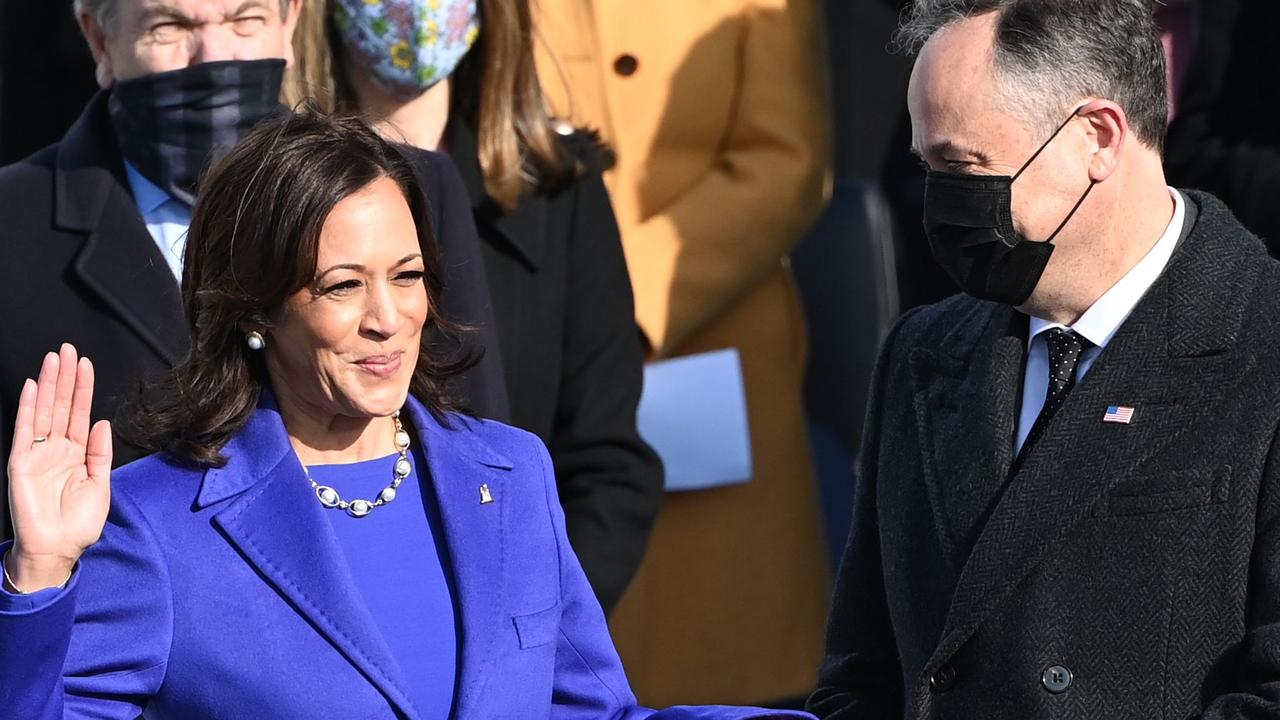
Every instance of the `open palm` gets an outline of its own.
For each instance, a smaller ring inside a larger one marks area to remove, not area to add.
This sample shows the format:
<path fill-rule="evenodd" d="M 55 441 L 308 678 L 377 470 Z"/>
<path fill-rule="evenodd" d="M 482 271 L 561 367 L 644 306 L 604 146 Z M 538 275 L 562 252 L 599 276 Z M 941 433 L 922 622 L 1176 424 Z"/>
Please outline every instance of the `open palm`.
<path fill-rule="evenodd" d="M 75 348 L 65 343 L 58 353 L 48 353 L 43 363 L 38 381 L 27 380 L 21 392 L 11 453 L 8 461 L 10 505 L 15 531 L 15 544 L 7 567 L 44 568 L 54 573 L 68 571 L 83 551 L 100 537 L 110 504 L 111 430 L 106 420 L 91 426 L 90 414 L 94 380 L 93 365 L 86 357 L 78 359 Z"/>

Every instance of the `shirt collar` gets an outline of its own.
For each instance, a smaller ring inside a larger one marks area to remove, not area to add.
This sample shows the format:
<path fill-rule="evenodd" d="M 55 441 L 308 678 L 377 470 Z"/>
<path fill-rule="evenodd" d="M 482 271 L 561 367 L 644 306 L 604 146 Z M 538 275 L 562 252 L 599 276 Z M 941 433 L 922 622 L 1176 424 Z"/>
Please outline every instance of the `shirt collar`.
<path fill-rule="evenodd" d="M 124 163 L 129 183 L 137 206 L 140 212 L 145 216 L 155 211 L 166 203 L 174 199 L 173 197 L 140 173 L 135 166 L 126 160 Z"/>
<path fill-rule="evenodd" d="M 1163 235 L 1140 261 L 1088 309 L 1070 329 L 1076 332 L 1099 349 L 1105 347 L 1167 265 L 1181 236 L 1186 216 L 1185 201 L 1180 193 L 1173 188 L 1169 188 L 1175 207 L 1173 216 Z M 1031 315 L 1029 325 L 1028 349 L 1039 334 L 1049 329 L 1065 326 Z"/>

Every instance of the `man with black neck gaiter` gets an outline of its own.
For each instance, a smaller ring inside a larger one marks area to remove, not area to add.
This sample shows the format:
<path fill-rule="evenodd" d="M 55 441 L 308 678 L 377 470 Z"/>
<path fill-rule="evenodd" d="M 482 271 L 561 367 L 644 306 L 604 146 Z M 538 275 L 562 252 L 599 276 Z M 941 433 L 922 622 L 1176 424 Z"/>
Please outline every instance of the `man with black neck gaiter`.
<path fill-rule="evenodd" d="M 6 452 L 22 380 L 38 371 L 44 350 L 68 340 L 93 360 L 97 370 L 94 417 L 110 418 L 143 380 L 177 363 L 189 349 L 180 296 L 182 260 L 196 184 L 202 170 L 239 140 L 260 119 L 283 109 L 278 98 L 285 68 L 292 60 L 291 39 L 302 0 L 75 0 L 74 11 L 93 56 L 99 90 L 60 142 L 0 171 L 0 304 L 6 321 L 0 325 L 0 448 Z M 9 535 L 6 473 L 0 468 L 0 539 Z M 137 455 L 119 447 L 122 462 Z"/>

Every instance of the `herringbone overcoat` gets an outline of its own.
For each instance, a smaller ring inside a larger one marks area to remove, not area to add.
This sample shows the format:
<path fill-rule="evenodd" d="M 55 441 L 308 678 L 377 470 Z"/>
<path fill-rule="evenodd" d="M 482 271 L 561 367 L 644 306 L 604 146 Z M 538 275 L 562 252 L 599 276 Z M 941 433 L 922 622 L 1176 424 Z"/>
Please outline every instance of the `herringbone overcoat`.
<path fill-rule="evenodd" d="M 1149 720 L 1153 718 L 1218 720 L 1280 717 L 1280 450 L 1280 267 L 1216 198 L 1188 192 L 1190 228 L 1168 265 L 1011 475 L 1013 440 L 1026 346 L 1027 318 L 1009 307 L 960 297 L 906 315 L 885 344 L 871 400 L 852 532 L 840 574 L 828 634 L 827 655 L 810 709 L 823 717 L 864 720 Z M 1130 424 L 1103 421 L 1111 405 L 1134 408 Z"/>

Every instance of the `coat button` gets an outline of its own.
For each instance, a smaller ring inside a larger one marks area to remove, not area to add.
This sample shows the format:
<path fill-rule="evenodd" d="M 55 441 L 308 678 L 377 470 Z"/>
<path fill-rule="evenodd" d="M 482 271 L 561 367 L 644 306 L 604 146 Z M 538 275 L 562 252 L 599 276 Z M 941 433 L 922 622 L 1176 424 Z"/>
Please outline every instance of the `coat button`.
<path fill-rule="evenodd" d="M 615 72 L 619 75 L 625 77 L 633 75 L 638 70 L 638 59 L 634 56 L 630 54 L 624 54 L 615 59 L 614 66 Z"/>
<path fill-rule="evenodd" d="M 949 664 L 943 664 L 930 678 L 930 688 L 935 693 L 945 693 L 954 687 L 957 675 L 955 668 Z"/>
<path fill-rule="evenodd" d="M 1042 683 L 1046 690 L 1054 694 L 1059 694 L 1064 692 L 1069 688 L 1073 681 L 1073 675 L 1069 669 L 1059 665 L 1054 665 L 1045 670 L 1042 676 Z"/>

